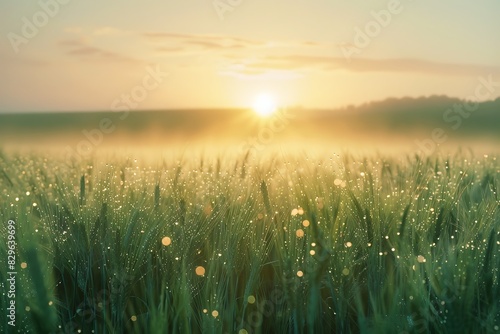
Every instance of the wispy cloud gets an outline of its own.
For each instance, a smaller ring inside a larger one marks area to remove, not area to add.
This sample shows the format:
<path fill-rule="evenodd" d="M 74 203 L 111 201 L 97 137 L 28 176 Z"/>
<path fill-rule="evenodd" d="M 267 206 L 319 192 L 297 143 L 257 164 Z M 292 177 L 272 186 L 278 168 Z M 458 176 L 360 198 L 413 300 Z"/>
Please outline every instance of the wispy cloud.
<path fill-rule="evenodd" d="M 283 68 L 273 67 L 274 68 L 254 66 L 251 60 L 244 60 L 240 61 L 232 61 L 222 66 L 218 73 L 223 76 L 227 76 L 245 80 L 261 79 L 276 80 L 287 80 L 304 76 L 302 72 L 296 69 Z"/>
<path fill-rule="evenodd" d="M 86 38 L 82 37 L 75 38 L 62 40 L 58 43 L 61 47 L 65 49 L 66 54 L 70 56 L 79 57 L 83 60 L 103 61 L 124 62 L 131 62 L 135 63 L 139 61 L 135 59 L 128 56 L 125 56 L 116 52 L 104 49 L 96 46 L 90 45 L 90 40 Z"/>
<path fill-rule="evenodd" d="M 253 48 L 263 48 L 267 46 L 267 42 L 236 37 L 229 36 L 215 35 L 191 34 L 183 34 L 159 32 L 146 32 L 141 35 L 156 46 L 156 51 L 165 52 L 191 53 L 195 52 L 212 51 L 216 51 L 243 50 Z"/>
<path fill-rule="evenodd" d="M 334 47 L 329 44 L 310 41 L 267 41 L 222 35 L 196 34 L 184 34 L 160 32 L 146 32 L 141 35 L 156 46 L 156 51 L 165 52 L 174 52 L 190 54 L 197 52 L 218 52 L 229 51 L 242 52 L 241 56 L 250 50 L 260 50 L 265 51 L 269 50 L 290 49 L 312 50 L 320 48 L 326 49 Z"/>
<path fill-rule="evenodd" d="M 210 41 L 219 44 L 220 46 L 224 46 L 234 44 L 243 44 L 251 46 L 261 46 L 266 44 L 267 42 L 231 36 L 218 35 L 202 34 L 181 34 L 177 33 L 157 32 L 146 32 L 142 34 L 144 37 L 156 39 L 168 40 L 172 40 L 174 39 L 184 41 Z"/>
<path fill-rule="evenodd" d="M 435 75 L 458 76 L 473 76 L 486 73 L 500 73 L 500 67 L 472 64 L 448 63 L 437 62 L 428 60 L 405 58 L 373 59 L 364 58 L 355 60 L 347 63 L 344 58 L 334 58 L 332 62 L 332 69 L 344 69 L 356 72 L 404 72 L 423 73 Z"/>
<path fill-rule="evenodd" d="M 82 33 L 81 29 L 71 28 L 71 32 L 76 34 L 80 37 L 61 41 L 60 46 L 65 47 L 67 55 L 88 59 L 122 61 L 137 61 L 127 55 L 121 54 L 115 50 L 108 50 L 95 45 L 94 41 L 104 37 L 117 38 L 126 36 L 130 43 L 138 43 L 138 48 L 143 51 L 149 47 L 151 51 L 158 53 L 162 56 L 178 56 L 198 54 L 207 52 L 223 63 L 223 68 L 219 68 L 219 74 L 241 77 L 260 76 L 276 72 L 285 77 L 302 75 L 307 71 L 319 70 L 324 71 L 346 71 L 358 73 L 373 72 L 398 73 L 418 73 L 430 75 L 453 76 L 473 76 L 488 73 L 500 73 L 500 67 L 475 64 L 445 63 L 422 59 L 402 58 L 386 58 L 382 59 L 364 58 L 358 58 L 348 62 L 342 57 L 331 57 L 326 54 L 334 48 L 333 44 L 314 41 L 267 41 L 227 35 L 203 34 L 193 34 L 166 32 L 132 32 L 113 27 L 100 27 L 92 30 L 86 35 Z M 251 58 L 247 55 L 252 54 Z"/>
<path fill-rule="evenodd" d="M 350 62 L 346 62 L 344 58 L 336 57 L 315 56 L 293 55 L 287 55 L 283 56 L 264 56 L 247 63 L 244 69 L 267 70 L 288 70 L 311 69 L 319 69 L 328 71 L 343 70 L 354 72 L 377 72 L 400 73 L 406 72 L 421 73 L 436 75 L 459 76 L 472 76 L 487 73 L 500 73 L 500 67 L 470 64 L 461 64 L 443 63 L 425 60 L 417 59 L 394 58 L 390 59 L 379 59 L 359 58 Z"/>

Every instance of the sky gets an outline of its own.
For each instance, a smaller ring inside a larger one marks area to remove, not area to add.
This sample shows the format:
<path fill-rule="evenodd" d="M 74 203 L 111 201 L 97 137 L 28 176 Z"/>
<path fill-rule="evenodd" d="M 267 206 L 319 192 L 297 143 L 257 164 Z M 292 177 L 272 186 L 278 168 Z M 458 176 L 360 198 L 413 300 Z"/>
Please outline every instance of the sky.
<path fill-rule="evenodd" d="M 113 110 L 127 107 L 134 109 L 225 108 L 249 107 L 262 92 L 273 97 L 281 106 L 302 106 L 306 108 L 340 108 L 393 97 L 443 95 L 466 99 L 473 94 L 481 76 L 494 82 L 490 100 L 500 96 L 500 46 L 498 42 L 500 2 L 496 0 L 476 2 L 461 0 L 443 0 L 438 2 L 411 0 L 368 1 L 326 0 L 158 0 L 138 1 L 44 0 L 27 2 L 0 0 L 0 112 Z"/>

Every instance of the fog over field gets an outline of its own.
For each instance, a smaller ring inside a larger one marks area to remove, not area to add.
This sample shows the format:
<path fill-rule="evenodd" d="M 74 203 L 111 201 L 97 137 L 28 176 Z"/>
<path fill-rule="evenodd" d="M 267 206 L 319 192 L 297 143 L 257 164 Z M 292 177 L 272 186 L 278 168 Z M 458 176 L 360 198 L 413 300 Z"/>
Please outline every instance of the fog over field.
<path fill-rule="evenodd" d="M 293 107 L 284 107 L 270 118 L 256 119 L 252 110 L 245 109 L 207 110 L 172 110 L 75 113 L 44 113 L 0 114 L 0 139 L 7 145 L 36 143 L 42 147 L 75 146 L 84 141 L 90 144 L 81 144 L 81 153 L 109 146 L 135 146 L 146 145 L 168 148 L 180 143 L 188 143 L 193 148 L 218 144 L 224 147 L 262 151 L 270 147 L 287 148 L 288 144 L 313 146 L 317 148 L 354 149 L 366 148 L 384 151 L 404 150 L 416 152 L 431 153 L 440 148 L 458 147 L 492 149 L 500 144 L 500 133 L 497 128 L 500 123 L 500 99 L 468 106 L 470 102 L 443 96 L 433 96 L 425 98 L 392 99 L 334 110 L 316 110 Z"/>

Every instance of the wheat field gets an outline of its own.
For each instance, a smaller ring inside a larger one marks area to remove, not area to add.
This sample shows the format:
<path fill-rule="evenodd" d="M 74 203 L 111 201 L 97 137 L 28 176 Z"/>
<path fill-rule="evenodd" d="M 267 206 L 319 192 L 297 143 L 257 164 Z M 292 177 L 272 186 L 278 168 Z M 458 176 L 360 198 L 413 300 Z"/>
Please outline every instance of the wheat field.
<path fill-rule="evenodd" d="M 140 158 L 132 154 L 97 155 L 82 162 L 66 161 L 39 153 L 23 154 L 0 152 L 0 196 L 1 234 L 7 236 L 7 220 L 16 221 L 17 311 L 16 330 L 34 333 L 460 333 L 499 333 L 500 319 L 500 216 L 499 204 L 500 164 L 495 156 L 477 156 L 467 151 L 429 156 L 410 156 L 335 154 L 316 156 L 306 152 L 282 153 L 259 157 L 251 153 L 219 155 L 203 153 L 193 156 Z M 1 285 L 7 285 L 7 266 L 0 267 Z M 4 315 L 8 306 L 5 293 L 0 303 Z M 6 317 L 1 322 L 1 333 L 8 330 Z M 7 258 L 6 246 L 0 248 L 2 260 Z"/>

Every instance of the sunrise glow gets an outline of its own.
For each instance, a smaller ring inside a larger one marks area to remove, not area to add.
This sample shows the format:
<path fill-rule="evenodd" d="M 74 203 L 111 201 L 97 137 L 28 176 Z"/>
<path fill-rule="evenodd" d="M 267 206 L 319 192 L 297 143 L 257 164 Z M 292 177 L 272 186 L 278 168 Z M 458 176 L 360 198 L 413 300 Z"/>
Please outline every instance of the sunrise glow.
<path fill-rule="evenodd" d="M 277 109 L 277 105 L 275 100 L 274 97 L 268 94 L 259 94 L 255 99 L 253 105 L 253 110 L 259 115 L 263 117 L 267 117 L 274 113 Z"/>

